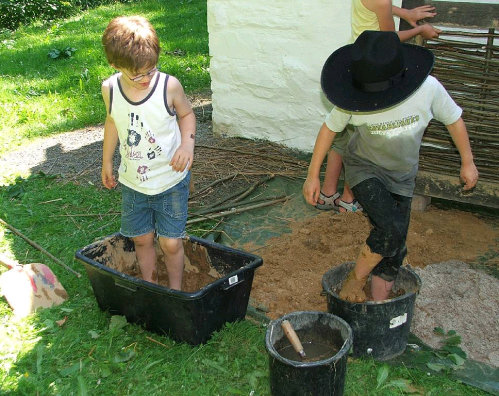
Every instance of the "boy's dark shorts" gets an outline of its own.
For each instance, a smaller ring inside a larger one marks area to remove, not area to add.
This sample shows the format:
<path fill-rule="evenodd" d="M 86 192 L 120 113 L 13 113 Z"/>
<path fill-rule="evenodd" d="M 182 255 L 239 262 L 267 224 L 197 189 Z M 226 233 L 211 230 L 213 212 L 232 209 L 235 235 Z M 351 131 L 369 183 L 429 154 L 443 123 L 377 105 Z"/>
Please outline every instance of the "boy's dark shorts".
<path fill-rule="evenodd" d="M 383 183 L 378 178 L 370 178 L 351 188 L 356 198 L 362 206 L 370 221 L 372 228 L 366 242 L 373 253 L 379 254 L 384 257 L 379 264 L 373 269 L 372 274 L 380 277 L 387 281 L 393 281 L 398 273 L 398 271 L 407 253 L 406 240 L 410 218 L 411 205 L 412 197 L 408 197 L 395 194 L 388 191 Z"/>

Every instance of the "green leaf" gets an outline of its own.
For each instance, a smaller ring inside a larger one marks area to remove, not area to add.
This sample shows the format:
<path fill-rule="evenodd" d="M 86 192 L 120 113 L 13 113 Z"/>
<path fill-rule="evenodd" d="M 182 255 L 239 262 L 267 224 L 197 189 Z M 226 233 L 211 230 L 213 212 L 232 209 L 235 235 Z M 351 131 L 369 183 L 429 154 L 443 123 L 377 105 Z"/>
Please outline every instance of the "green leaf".
<path fill-rule="evenodd" d="M 110 331 L 111 330 L 119 330 L 123 328 L 128 324 L 125 316 L 119 315 L 113 315 L 111 318 L 109 326 Z"/>
<path fill-rule="evenodd" d="M 465 359 L 467 358 L 467 354 L 458 346 L 445 346 L 441 349 L 444 350 L 450 354 L 456 354 L 460 356 L 461 358 Z"/>
<path fill-rule="evenodd" d="M 88 392 L 86 384 L 84 379 L 83 376 L 79 375 L 78 376 L 77 378 L 79 390 L 79 396 L 84 396 L 88 395 Z"/>
<path fill-rule="evenodd" d="M 124 351 L 120 351 L 114 358 L 114 362 L 117 363 L 126 362 L 130 360 L 136 356 L 136 354 L 131 348 L 130 350 Z"/>
<path fill-rule="evenodd" d="M 229 372 L 224 368 L 217 363 L 211 360 L 207 359 L 204 359 L 202 360 L 203 364 L 204 364 L 217 370 L 224 372 L 225 374 L 229 374 Z"/>
<path fill-rule="evenodd" d="M 100 371 L 100 375 L 104 378 L 105 378 L 109 377 L 112 373 L 111 369 L 106 365 L 107 366 L 102 367 Z"/>
<path fill-rule="evenodd" d="M 435 334 L 444 335 L 445 335 L 445 334 L 444 330 L 440 327 L 435 327 L 433 331 Z"/>
<path fill-rule="evenodd" d="M 448 336 L 453 336 L 457 334 L 458 333 L 454 330 L 449 330 L 447 333 Z"/>
<path fill-rule="evenodd" d="M 66 376 L 70 376 L 76 373 L 80 370 L 80 362 L 78 362 L 66 368 L 59 371 L 60 374 L 65 377 Z"/>
<path fill-rule="evenodd" d="M 455 335 L 450 337 L 445 340 L 445 344 L 449 346 L 453 346 L 461 344 L 461 336 L 457 335 Z"/>
<path fill-rule="evenodd" d="M 50 50 L 47 55 L 49 55 L 47 56 L 53 59 L 56 59 L 60 57 L 60 51 L 57 49 L 54 48 Z"/>
<path fill-rule="evenodd" d="M 400 378 L 402 379 L 396 379 L 389 382 L 382 388 L 385 388 L 392 387 L 400 389 L 402 392 L 407 393 L 419 393 L 418 389 L 413 386 L 410 380 L 404 379 Z"/>
<path fill-rule="evenodd" d="M 163 362 L 163 359 L 161 359 L 150 363 L 146 366 L 144 367 L 143 371 L 146 372 L 152 367 L 157 364 Z"/>
<path fill-rule="evenodd" d="M 385 382 L 389 374 L 389 368 L 387 365 L 383 365 L 378 371 L 377 380 L 377 390 Z"/>
<path fill-rule="evenodd" d="M 44 350 L 44 346 L 40 344 L 39 344 L 36 349 L 36 364 L 37 374 L 41 374 L 42 372 L 42 365 Z"/>
<path fill-rule="evenodd" d="M 242 391 L 238 389 L 231 387 L 229 387 L 227 391 L 231 394 L 240 395 L 247 395 L 247 392 Z"/>
<path fill-rule="evenodd" d="M 427 367 L 434 371 L 439 372 L 446 369 L 446 366 L 442 364 L 436 363 L 427 363 Z"/>
<path fill-rule="evenodd" d="M 464 365 L 465 359 L 464 359 L 460 356 L 457 354 L 450 354 L 448 357 L 448 359 L 452 361 L 455 365 L 460 366 Z"/>

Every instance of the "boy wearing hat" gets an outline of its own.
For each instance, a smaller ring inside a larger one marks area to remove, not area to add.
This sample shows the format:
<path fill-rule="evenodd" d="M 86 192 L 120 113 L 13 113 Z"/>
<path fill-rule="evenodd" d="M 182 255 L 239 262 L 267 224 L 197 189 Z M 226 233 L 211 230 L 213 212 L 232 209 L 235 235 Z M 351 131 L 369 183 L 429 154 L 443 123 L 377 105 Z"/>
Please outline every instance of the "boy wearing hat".
<path fill-rule="evenodd" d="M 340 292 L 340 298 L 353 302 L 363 302 L 366 298 L 363 289 L 371 272 L 371 291 L 373 299 L 377 301 L 387 299 L 395 278 L 407 252 L 405 243 L 409 224 L 411 203 L 418 168 L 419 150 L 424 132 L 432 117 L 445 124 L 461 157 L 461 169 L 460 174 L 465 190 L 473 189 L 478 179 L 478 174 L 473 158 L 465 125 L 461 117 L 462 109 L 454 102 L 445 89 L 433 76 L 429 76 L 434 61 L 433 54 L 423 47 L 402 43 L 395 32 L 364 31 L 354 43 L 340 48 L 329 57 L 324 66 L 321 77 L 321 86 L 326 96 L 335 106 L 319 130 L 303 191 L 306 201 L 316 206 L 320 191 L 319 172 L 323 161 L 337 133 L 343 133 L 347 124 L 353 125 L 354 132 L 346 149 L 344 157 L 346 179 L 369 219 L 372 229 L 358 257 L 354 268 L 345 281 Z"/>
<path fill-rule="evenodd" d="M 352 32 L 350 44 L 354 42 L 361 33 L 366 30 L 387 31 L 396 31 L 393 15 L 406 20 L 413 28 L 396 32 L 402 42 L 409 40 L 419 35 L 424 39 L 429 39 L 438 37 L 440 30 L 427 23 L 417 24 L 422 20 L 436 16 L 435 7 L 428 5 L 407 9 L 393 6 L 391 0 L 351 0 L 351 28 Z M 316 208 L 323 210 L 334 210 L 338 212 L 355 212 L 362 211 L 362 207 L 355 198 L 348 184 L 344 183 L 342 193 L 338 193 L 338 183 L 343 165 L 342 158 L 344 151 L 349 139 L 349 133 L 341 133 L 335 140 L 329 152 L 322 188 Z"/>

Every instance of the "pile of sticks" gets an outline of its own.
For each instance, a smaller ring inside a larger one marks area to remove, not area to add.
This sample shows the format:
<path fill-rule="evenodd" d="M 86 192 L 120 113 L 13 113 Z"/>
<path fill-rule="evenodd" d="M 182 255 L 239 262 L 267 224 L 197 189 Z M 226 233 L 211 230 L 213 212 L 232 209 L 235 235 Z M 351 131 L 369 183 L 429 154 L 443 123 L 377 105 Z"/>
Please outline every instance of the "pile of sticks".
<path fill-rule="evenodd" d="M 463 118 L 467 126 L 474 155 L 481 179 L 493 182 L 499 182 L 499 123 L 499 33 L 493 28 L 477 33 L 454 31 L 443 32 L 438 39 L 426 42 L 425 46 L 435 53 L 435 66 L 432 73 L 444 86 L 453 98 L 463 109 Z M 420 169 L 441 174 L 455 175 L 459 170 L 460 158 L 445 127 L 440 122 L 432 121 L 425 134 L 420 154 Z"/>
<path fill-rule="evenodd" d="M 300 160 L 290 149 L 268 141 L 257 141 L 234 138 L 225 138 L 219 140 L 224 145 L 205 144 L 201 143 L 196 145 L 194 164 L 192 171 L 194 183 L 194 189 L 189 196 L 189 217 L 188 224 L 217 219 L 221 221 L 224 217 L 250 210 L 285 202 L 290 197 L 283 194 L 272 196 L 261 194 L 266 188 L 266 184 L 278 176 L 293 179 L 305 179 L 309 161 Z"/>

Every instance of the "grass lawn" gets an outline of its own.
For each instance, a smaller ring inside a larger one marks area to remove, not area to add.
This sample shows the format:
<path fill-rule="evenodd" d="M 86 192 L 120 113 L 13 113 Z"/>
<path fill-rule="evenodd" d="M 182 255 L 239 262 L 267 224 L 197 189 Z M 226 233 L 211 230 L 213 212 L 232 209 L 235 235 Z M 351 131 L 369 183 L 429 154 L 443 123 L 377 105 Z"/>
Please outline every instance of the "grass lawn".
<path fill-rule="evenodd" d="M 79 278 L 51 261 L 4 227 L 0 225 L 0 250 L 22 263 L 41 262 L 49 264 L 71 297 L 61 306 L 40 311 L 25 319 L 16 319 L 4 299 L 0 299 L 0 394 L 39 395 L 269 395 L 268 359 L 264 343 L 265 326 L 249 320 L 227 325 L 204 345 L 190 346 L 150 332 L 100 310 L 82 266 L 73 259 L 76 250 L 119 229 L 120 217 L 116 214 L 119 192 L 98 190 L 92 186 L 78 186 L 44 174 L 34 174 L 25 178 L 2 174 L 0 192 L 0 216 L 84 276 Z M 178 77 L 189 94 L 208 90 L 210 82 L 205 0 L 162 1 L 145 0 L 124 4 L 117 4 L 87 11 L 77 17 L 49 24 L 37 23 L 0 36 L 0 115 L 3 121 L 0 127 L 0 155 L 34 139 L 102 122 L 105 114 L 100 95 L 100 82 L 114 71 L 106 63 L 101 49 L 100 36 L 108 21 L 116 15 L 139 13 L 149 18 L 158 30 L 163 49 L 160 59 L 160 68 Z M 456 381 L 445 375 L 430 375 L 425 371 L 360 359 L 349 359 L 345 394 L 350 395 L 400 395 L 409 393 L 431 395 L 479 395 L 485 393 Z M 46 55 L 53 49 L 63 50 L 68 47 L 77 49 L 65 59 L 52 59 Z M 66 320 L 62 326 L 56 322 Z"/>
<path fill-rule="evenodd" d="M 105 116 L 100 90 L 101 82 L 115 71 L 108 65 L 102 50 L 101 35 L 108 23 L 114 16 L 140 14 L 148 18 L 156 28 L 163 48 L 158 62 L 160 69 L 179 78 L 187 93 L 209 89 L 210 81 L 209 73 L 208 40 L 206 21 L 206 1 L 199 0 L 173 1 L 146 0 L 124 4 L 120 3 L 83 12 L 76 17 L 48 24 L 40 23 L 25 27 L 13 33 L 1 33 L 0 38 L 0 115 L 2 121 L 0 128 L 0 154 L 23 144 L 29 139 L 102 123 Z M 70 57 L 51 58 L 48 54 L 54 49 L 62 51 L 67 48 L 76 49 Z"/>

